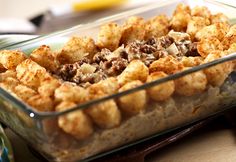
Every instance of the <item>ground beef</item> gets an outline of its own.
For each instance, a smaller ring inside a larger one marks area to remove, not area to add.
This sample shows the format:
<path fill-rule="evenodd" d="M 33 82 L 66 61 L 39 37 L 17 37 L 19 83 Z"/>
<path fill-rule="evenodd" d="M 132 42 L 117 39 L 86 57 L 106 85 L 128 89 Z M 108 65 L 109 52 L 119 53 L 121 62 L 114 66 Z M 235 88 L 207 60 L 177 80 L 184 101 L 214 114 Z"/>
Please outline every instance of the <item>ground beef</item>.
<path fill-rule="evenodd" d="M 66 64 L 61 66 L 57 71 L 58 71 L 57 74 L 59 76 L 64 80 L 68 81 L 76 74 L 77 70 L 78 69 L 80 65 L 76 63 L 74 64 Z"/>
<path fill-rule="evenodd" d="M 154 61 L 157 60 L 156 57 L 152 54 L 147 54 L 143 53 L 141 56 L 141 59 L 147 67 L 148 66 Z"/>
<path fill-rule="evenodd" d="M 157 40 L 153 37 L 149 39 L 146 41 L 146 44 L 154 46 L 157 44 Z"/>
<path fill-rule="evenodd" d="M 169 55 L 167 51 L 163 49 L 164 50 L 155 51 L 157 52 L 153 53 L 153 56 L 157 59 L 165 57 L 168 55 Z"/>
<path fill-rule="evenodd" d="M 141 46 L 140 49 L 141 52 L 149 54 L 153 53 L 157 50 L 154 46 L 146 44 L 145 44 Z"/>
<path fill-rule="evenodd" d="M 128 62 L 130 62 L 133 60 L 138 59 L 142 60 L 145 64 L 147 66 L 148 66 L 154 61 L 158 59 L 167 55 L 169 55 L 168 54 L 164 47 L 161 46 L 162 43 L 167 42 L 168 44 L 172 41 L 171 37 L 166 37 L 168 36 L 159 38 L 161 39 L 150 38 L 149 40 L 145 41 L 136 41 L 126 46 L 126 50 L 128 54 Z"/>
<path fill-rule="evenodd" d="M 157 52 L 157 48 L 155 39 L 151 39 L 147 41 L 135 41 L 126 46 L 126 50 L 129 55 L 132 54 L 138 54 L 143 53 L 150 54 L 155 52 L 156 50 Z"/>
<path fill-rule="evenodd" d="M 122 72 L 128 65 L 132 60 L 138 59 L 144 62 L 145 65 L 148 66 L 154 61 L 160 58 L 166 57 L 168 55 L 172 55 L 178 59 L 179 59 L 183 56 L 198 56 L 197 47 L 197 42 L 192 43 L 191 40 L 181 40 L 175 43 L 173 38 L 167 35 L 159 38 L 151 38 L 145 41 L 141 41 L 137 40 L 130 43 L 125 47 L 123 46 L 119 47 L 118 49 L 112 52 L 108 49 L 103 49 L 99 52 L 95 54 L 92 60 L 83 59 L 73 64 L 66 64 L 61 66 L 58 70 L 57 76 L 58 76 L 64 80 L 69 81 L 76 83 L 81 86 L 85 86 L 86 87 L 92 84 L 111 76 L 116 76 L 122 73 Z M 89 64 L 97 69 L 85 73 L 81 67 L 84 63 Z"/>
<path fill-rule="evenodd" d="M 127 66 L 128 64 L 128 60 L 120 57 L 116 57 L 118 58 L 112 58 L 111 60 L 104 62 L 102 62 L 100 63 L 101 67 L 107 75 L 111 76 L 115 76 L 120 74 Z"/>
<path fill-rule="evenodd" d="M 106 78 L 107 76 L 100 68 L 98 64 L 94 63 L 92 63 L 87 59 L 83 59 L 79 61 L 72 64 L 66 64 L 61 66 L 57 71 L 58 71 L 56 75 L 60 77 L 61 78 L 66 81 L 70 81 L 75 83 L 79 85 L 87 83 L 91 83 L 92 84 L 97 82 L 101 80 Z M 91 73 L 83 74 L 80 69 L 81 65 L 85 64 L 83 63 L 89 64 L 96 68 L 95 72 L 93 73 Z"/>
<path fill-rule="evenodd" d="M 171 37 L 167 35 L 168 36 L 163 36 L 159 38 L 158 37 L 158 42 L 160 46 L 164 48 L 168 48 L 174 41 L 175 40 Z"/>
<path fill-rule="evenodd" d="M 188 49 L 188 53 L 187 51 L 186 56 L 200 56 L 197 50 L 197 42 L 192 42 L 194 43 L 189 44 Z"/>
<path fill-rule="evenodd" d="M 107 77 L 104 72 L 103 72 L 100 70 L 99 70 L 94 73 L 83 74 L 83 73 L 78 70 L 80 69 L 76 70 L 78 71 L 74 77 L 70 79 L 72 80 L 69 80 L 80 85 L 81 84 L 89 83 L 91 84 L 99 82 L 99 81 L 104 79 L 107 78 Z"/>
<path fill-rule="evenodd" d="M 98 63 L 98 64 L 102 61 L 107 61 L 106 58 L 107 55 L 111 54 L 111 51 L 108 49 L 105 48 L 101 50 L 101 52 L 96 53 L 93 58 L 93 62 Z"/>

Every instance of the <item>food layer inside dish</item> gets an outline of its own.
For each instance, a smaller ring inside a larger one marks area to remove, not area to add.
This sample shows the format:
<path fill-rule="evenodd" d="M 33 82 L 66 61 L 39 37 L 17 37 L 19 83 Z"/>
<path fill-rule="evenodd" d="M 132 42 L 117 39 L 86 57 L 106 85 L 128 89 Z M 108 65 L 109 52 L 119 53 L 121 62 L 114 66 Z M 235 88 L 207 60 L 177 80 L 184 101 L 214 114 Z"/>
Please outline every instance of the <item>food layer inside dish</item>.
<path fill-rule="evenodd" d="M 56 111 L 59 112 L 70 109 L 78 104 L 102 97 L 134 88 L 141 85 L 185 70 L 189 68 L 215 60 L 236 51 L 236 25 L 231 26 L 228 19 L 224 14 L 220 13 L 214 15 L 205 7 L 197 6 L 191 9 L 190 7 L 180 3 L 170 18 L 164 15 L 158 15 L 147 20 L 137 16 L 129 17 L 121 26 L 113 22 L 105 24 L 101 27 L 96 40 L 88 37 L 82 37 L 74 36 L 66 43 L 62 49 L 54 52 L 47 45 L 43 45 L 33 51 L 28 58 L 20 50 L 0 50 L 0 86 L 7 90 L 37 111 L 50 112 Z M 82 140 L 91 137 L 97 130 L 110 129 L 118 127 L 125 121 L 131 119 L 136 115 L 145 114 L 150 104 L 156 103 L 161 105 L 165 102 L 169 102 L 173 97 L 189 97 L 203 94 L 208 92 L 210 87 L 218 89 L 225 81 L 228 76 L 234 69 L 234 61 L 230 61 L 207 69 L 193 73 L 178 79 L 166 82 L 148 89 L 139 91 L 119 98 L 106 101 L 83 110 L 78 110 L 59 117 L 57 122 L 60 129 L 72 136 L 78 140 Z"/>

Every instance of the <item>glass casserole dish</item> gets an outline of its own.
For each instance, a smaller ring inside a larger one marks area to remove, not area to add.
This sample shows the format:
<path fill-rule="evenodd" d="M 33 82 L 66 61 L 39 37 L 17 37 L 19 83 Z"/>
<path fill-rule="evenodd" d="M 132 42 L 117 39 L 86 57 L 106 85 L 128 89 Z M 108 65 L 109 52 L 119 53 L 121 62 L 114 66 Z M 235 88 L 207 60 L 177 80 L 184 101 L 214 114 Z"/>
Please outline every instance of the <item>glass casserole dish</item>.
<path fill-rule="evenodd" d="M 36 100 L 32 101 L 32 105 L 26 104 L 4 89 L 1 83 L 0 94 L 1 103 L 0 120 L 22 137 L 44 156 L 51 161 L 65 161 L 88 160 L 96 157 L 95 155 L 123 146 L 124 147 L 152 136 L 156 136 L 167 131 L 187 123 L 198 120 L 228 108 L 234 106 L 235 102 L 236 87 L 233 67 L 236 56 L 233 45 L 230 44 L 222 57 L 216 58 L 212 58 L 218 54 L 204 57 L 203 63 L 197 63 L 197 66 L 190 66 L 196 62 L 182 62 L 186 66 L 180 71 L 168 73 L 168 70 L 175 71 L 174 58 L 170 57 L 170 63 L 167 70 L 160 66 L 162 62 L 152 62 L 149 67 L 143 66 L 142 61 L 131 61 L 118 77 L 119 83 L 119 91 L 113 91 L 113 85 L 116 81 L 114 78 L 105 80 L 110 82 L 99 82 L 99 87 L 90 88 L 91 93 L 94 93 L 96 97 L 92 98 L 88 101 L 75 105 L 71 104 L 73 108 L 65 109 L 65 101 L 59 109 L 63 111 L 53 111 L 45 112 L 37 111 L 30 106 L 36 104 Z M 183 3 L 190 5 L 192 7 L 196 5 L 205 6 L 214 12 L 230 13 L 235 10 L 226 6 L 222 7 L 213 3 L 199 1 L 195 4 L 189 1 L 174 0 L 169 2 L 163 1 L 156 5 L 147 6 L 107 18 L 99 20 L 91 24 L 80 25 L 70 29 L 11 45 L 4 48 L 10 50 L 19 49 L 29 54 L 38 47 L 45 44 L 50 46 L 54 50 L 59 50 L 70 37 L 75 35 L 82 36 L 89 36 L 95 39 L 96 33 L 99 33 L 99 27 L 105 23 L 112 22 L 122 23 L 125 18 L 135 15 L 140 16 L 146 19 L 161 14 L 171 15 L 178 4 Z M 86 125 L 87 117 L 83 116 L 84 112 L 89 114 L 94 123 L 83 129 L 85 132 L 89 132 L 90 136 L 80 134 L 82 129 L 78 130 L 76 126 Z M 80 94 L 80 89 L 73 87 L 79 97 L 88 95 L 86 93 Z M 134 71 L 142 72 L 137 76 L 128 76 Z M 102 110 L 98 116 L 94 115 L 98 112 L 88 110 L 97 110 L 98 106 Z M 46 106 L 51 104 L 47 100 L 43 100 Z M 161 69 L 166 73 L 156 72 L 157 69 Z M 170 32 L 169 35 L 176 35 L 180 33 Z M 107 93 L 96 96 L 100 91 Z M 73 123 L 75 119 L 81 122 Z M 61 100 L 69 96 L 62 96 Z M 146 72 L 146 78 L 142 78 Z M 107 108 L 112 112 L 106 112 Z M 82 118 L 76 118 L 82 114 Z M 0 80 L 4 79 L 2 74 Z M 164 59 L 164 63 L 169 61 Z M 27 73 L 23 73 L 23 78 Z M 51 88 L 46 86 L 46 90 Z M 169 49 L 170 53 L 174 51 Z M 130 84 L 127 80 L 131 80 Z M 164 92 L 160 91 L 164 88 Z"/>

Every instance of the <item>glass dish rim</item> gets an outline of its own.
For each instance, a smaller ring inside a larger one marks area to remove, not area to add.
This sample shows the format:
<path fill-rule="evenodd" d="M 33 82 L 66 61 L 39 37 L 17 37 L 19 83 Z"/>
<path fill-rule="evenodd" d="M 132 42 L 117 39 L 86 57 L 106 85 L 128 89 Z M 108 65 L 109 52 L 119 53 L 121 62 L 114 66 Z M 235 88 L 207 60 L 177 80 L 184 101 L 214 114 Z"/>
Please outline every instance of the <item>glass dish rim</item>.
<path fill-rule="evenodd" d="M 144 89 L 149 88 L 168 81 L 173 80 L 191 73 L 206 69 L 206 68 L 211 67 L 215 65 L 236 59 L 236 53 L 231 53 L 231 54 L 210 62 L 206 63 L 193 67 L 187 69 L 182 71 L 154 81 L 148 83 L 144 83 L 144 84 L 135 88 L 121 92 L 106 96 L 98 99 L 92 100 L 82 104 L 78 104 L 74 107 L 70 109 L 59 112 L 40 112 L 35 110 L 30 106 L 2 88 L 0 86 L 0 94 L 4 99 L 9 101 L 10 103 L 15 105 L 25 112 L 29 117 L 34 118 L 41 119 L 61 116 L 74 111 L 79 110 L 85 109 L 95 104 L 101 103 L 105 101 L 119 97 Z M 167 5 L 173 3 L 181 1 L 179 0 L 174 0 L 170 1 L 161 1 L 160 3 L 152 5 L 148 5 L 127 11 L 100 19 L 94 22 L 85 24 L 81 24 L 67 29 L 59 31 L 46 35 L 38 36 L 34 38 L 15 43 L 4 47 L 0 48 L 0 50 L 7 49 L 16 49 L 44 39 L 51 38 L 63 35 L 81 29 L 101 25 L 107 22 L 112 21 L 126 17 L 144 12 Z M 226 7 L 230 8 L 235 9 L 234 7 L 225 5 L 215 1 L 211 0 L 203 0 L 203 2 L 212 3 L 212 4 Z"/>

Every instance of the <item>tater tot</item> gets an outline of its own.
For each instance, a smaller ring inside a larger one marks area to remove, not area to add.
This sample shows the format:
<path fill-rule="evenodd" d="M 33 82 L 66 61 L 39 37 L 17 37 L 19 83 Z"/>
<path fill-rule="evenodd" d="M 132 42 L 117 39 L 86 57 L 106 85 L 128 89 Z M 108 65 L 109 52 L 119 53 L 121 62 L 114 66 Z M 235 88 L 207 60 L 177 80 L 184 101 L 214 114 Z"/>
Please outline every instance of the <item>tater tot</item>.
<path fill-rule="evenodd" d="M 189 22 L 191 18 L 190 14 L 186 13 L 177 13 L 177 14 L 173 16 L 170 22 L 171 29 L 176 30 L 174 31 L 179 31 L 183 32 L 186 31 L 188 23 Z"/>
<path fill-rule="evenodd" d="M 17 50 L 12 51 L 8 50 L 3 50 L 1 51 L 0 52 L 0 63 L 4 68 L 9 69 L 13 69 L 19 64 L 23 61 L 25 60 L 25 58 L 24 53 L 21 52 Z"/>
<path fill-rule="evenodd" d="M 236 43 L 232 43 L 234 44 L 231 44 L 229 48 L 223 52 L 223 55 L 226 55 L 231 54 L 236 52 Z M 234 65 L 234 70 L 236 70 L 236 60 L 235 59 L 232 61 Z"/>
<path fill-rule="evenodd" d="M 15 94 L 24 101 L 28 100 L 30 97 L 37 95 L 37 92 L 34 90 L 24 85 L 20 84 L 16 86 L 13 91 L 14 91 Z"/>
<path fill-rule="evenodd" d="M 236 52 L 236 43 L 232 43 L 227 50 L 223 51 L 227 54 L 230 54 L 234 52 Z"/>
<path fill-rule="evenodd" d="M 69 63 L 73 63 L 78 61 L 85 57 L 87 57 L 90 59 L 92 58 L 97 51 L 97 48 L 93 39 L 88 37 L 72 37 L 66 44 L 62 49 L 61 52 L 58 53 L 56 57 L 58 57 L 57 58 L 61 64 Z"/>
<path fill-rule="evenodd" d="M 45 68 L 42 67 L 33 61 L 29 59 L 27 59 L 21 63 L 16 67 L 17 77 L 21 82 L 27 86 L 31 87 L 32 88 L 37 89 L 40 85 L 41 79 L 42 81 L 45 77 L 47 73 Z"/>
<path fill-rule="evenodd" d="M 188 22 L 191 18 L 190 11 L 191 13 L 190 7 L 187 5 L 183 4 L 179 4 L 176 8 L 170 22 L 171 29 L 174 29 L 176 31 L 185 31 L 187 27 Z"/>
<path fill-rule="evenodd" d="M 180 95 L 189 96 L 195 95 L 195 94 L 203 92 L 206 88 L 207 84 L 207 78 L 203 71 L 198 71 L 184 76 L 180 78 L 175 80 L 175 93 L 176 93 Z M 186 67 L 185 69 L 187 69 Z"/>
<path fill-rule="evenodd" d="M 217 23 L 221 23 L 219 22 L 224 23 L 229 23 L 229 18 L 225 15 L 222 13 L 218 13 L 214 15 L 211 15 L 210 20 L 211 20 L 211 24 Z"/>
<path fill-rule="evenodd" d="M 223 50 L 223 46 L 220 41 L 217 38 L 213 37 L 209 37 L 211 38 L 202 39 L 199 43 L 198 41 L 197 48 L 198 52 L 203 58 L 207 57 L 207 55 L 214 51 L 218 50 L 222 51 Z"/>
<path fill-rule="evenodd" d="M 186 13 L 190 14 L 191 12 L 191 10 L 189 6 L 185 4 L 181 3 L 179 4 L 178 4 L 173 14 L 174 15 L 178 14 L 179 13 Z"/>
<path fill-rule="evenodd" d="M 121 121 L 121 115 L 117 105 L 115 101 L 113 100 L 110 100 L 106 101 L 91 107 L 87 109 L 85 109 L 85 112 L 91 117 L 95 124 L 102 128 L 113 128 L 119 125 Z M 91 98 L 94 99 L 96 98 Z M 96 97 L 98 97 L 97 95 Z M 101 95 L 100 97 L 102 97 Z"/>
<path fill-rule="evenodd" d="M 5 89 L 6 90 L 13 92 L 15 87 L 20 84 L 19 80 L 15 79 L 17 78 L 10 77 L 8 77 L 3 80 L 5 81 L 0 82 L 0 87 Z"/>
<path fill-rule="evenodd" d="M 149 39 L 153 37 L 157 38 L 165 35 L 168 33 L 170 28 L 169 21 L 166 15 L 159 15 L 157 16 L 152 18 L 146 22 L 145 28 L 146 30 L 145 39 Z M 144 30 L 143 28 L 142 30 Z"/>
<path fill-rule="evenodd" d="M 222 85 L 223 84 L 225 80 L 228 76 L 233 70 L 233 65 L 232 61 L 230 61 L 228 62 L 222 63 L 204 70 L 205 75 L 206 73 L 207 79 L 209 84 L 216 87 L 218 86 L 218 87 Z M 214 60 L 219 59 L 221 57 L 221 53 L 218 51 L 215 52 L 210 54 L 205 58 L 204 63 L 210 62 Z"/>
<path fill-rule="evenodd" d="M 111 77 L 108 78 L 104 80 L 101 80 L 100 82 L 93 84 L 88 88 L 90 94 L 91 93 L 99 93 L 101 92 L 107 94 L 107 95 L 116 93 L 117 91 L 118 93 L 119 86 L 117 78 Z"/>
<path fill-rule="evenodd" d="M 76 110 L 78 111 L 71 112 L 64 115 L 59 116 L 58 119 L 58 124 L 61 129 L 67 133 L 70 134 L 76 138 L 76 139 L 81 140 L 86 138 L 90 136 L 93 132 L 93 127 L 91 121 L 87 115 L 81 110 Z M 63 111 L 71 108 L 77 105 L 73 102 L 67 101 L 63 101 L 56 107 L 56 111 Z"/>
<path fill-rule="evenodd" d="M 33 51 L 30 55 L 30 59 L 31 59 L 37 63 L 41 66 L 53 72 L 55 72 L 59 66 L 59 64 L 54 53 L 51 50 L 49 46 L 43 45 Z"/>
<path fill-rule="evenodd" d="M 120 41 L 122 34 L 122 28 L 115 23 L 109 23 L 107 24 L 102 26 L 99 32 L 96 44 L 100 49 L 105 48 L 109 49 L 109 50 L 113 51 L 117 48 L 119 47 Z"/>
<path fill-rule="evenodd" d="M 193 41 L 195 38 L 195 34 L 204 27 L 208 25 L 210 25 L 210 21 L 207 19 L 203 17 L 194 16 L 190 18 L 192 19 L 190 20 L 189 21 L 187 27 L 186 33 L 187 32 L 191 37 Z"/>
<path fill-rule="evenodd" d="M 122 35 L 120 42 L 122 44 L 126 44 L 136 40 L 143 40 L 145 35 L 145 29 L 144 31 L 145 25 L 145 23 L 143 18 L 135 16 L 129 18 L 128 19 L 123 26 L 123 30 Z"/>
<path fill-rule="evenodd" d="M 43 80 L 42 80 L 41 84 L 38 89 L 39 94 L 41 94 L 43 96 L 53 97 L 54 95 L 55 90 L 60 86 L 60 81 L 52 77 L 48 77 L 46 78 Z"/>
<path fill-rule="evenodd" d="M 191 13 L 192 16 L 196 16 L 203 17 L 209 19 L 211 15 L 211 13 L 207 7 L 203 6 L 194 6 L 196 7 L 192 8 Z"/>
<path fill-rule="evenodd" d="M 147 98 L 146 91 L 144 90 L 139 90 L 141 91 L 134 92 L 134 93 L 123 96 L 118 99 L 119 107 L 121 109 L 128 114 L 133 115 L 138 113 L 144 110 L 147 102 Z M 142 82 L 138 80 L 135 80 L 128 83 L 127 83 L 119 89 L 119 93 L 120 92 L 127 90 L 132 89 L 139 86 L 143 84 Z"/>
<path fill-rule="evenodd" d="M 0 74 L 0 82 L 4 81 L 6 79 L 9 77 L 16 78 L 16 71 L 14 70 L 6 70 L 5 72 L 1 73 Z"/>
<path fill-rule="evenodd" d="M 53 111 L 54 109 L 54 104 L 53 100 L 49 97 L 38 95 L 33 95 L 35 96 L 31 96 L 26 102 L 27 103 L 31 106 L 32 106 L 32 108 L 37 110 L 38 111 L 44 112 Z"/>
<path fill-rule="evenodd" d="M 206 39 L 210 37 L 215 37 L 221 41 L 224 37 L 228 31 L 229 29 L 229 25 L 225 23 L 217 23 L 204 27 L 196 33 L 195 38 L 199 41 L 203 39 Z"/>
<path fill-rule="evenodd" d="M 79 86 L 73 85 L 69 83 L 65 83 L 67 82 L 64 83 L 59 87 L 55 90 L 55 94 L 54 94 L 56 102 L 57 101 L 69 101 L 77 103 L 79 103 L 83 102 L 87 100 L 88 94 L 87 90 Z"/>
<path fill-rule="evenodd" d="M 139 80 L 143 82 L 145 82 L 149 73 L 148 68 L 142 61 L 138 60 L 133 60 L 133 61 L 129 63 L 129 64 L 126 68 L 118 77 L 118 81 L 120 85 L 123 85 L 131 81 L 135 80 Z"/>
<path fill-rule="evenodd" d="M 236 25 L 232 25 L 234 26 L 231 26 L 229 30 L 225 36 L 225 38 L 223 40 L 222 44 L 224 45 L 224 49 L 225 49 L 229 48 L 231 44 L 236 43 Z"/>
<path fill-rule="evenodd" d="M 103 102 L 90 107 L 91 108 L 85 109 L 85 111 L 99 127 L 104 128 L 111 128 L 115 127 L 119 125 L 121 121 L 121 115 L 117 105 L 115 101 L 113 100 L 110 100 Z M 113 85 L 109 85 L 112 83 L 105 85 L 104 82 L 101 88 L 96 87 L 98 86 L 93 87 L 91 86 L 87 88 L 88 92 L 89 100 L 92 100 L 104 97 L 110 94 L 114 89 Z M 111 90 L 105 90 L 106 87 L 110 89 Z M 111 79 L 109 82 L 112 81 Z"/>
<path fill-rule="evenodd" d="M 190 57 L 192 56 L 189 57 L 183 56 L 180 61 L 183 65 L 183 66 L 188 67 L 198 66 L 198 65 L 202 64 L 202 63 L 204 59 L 200 56 Z"/>
<path fill-rule="evenodd" d="M 151 88 L 147 89 L 147 92 L 150 98 L 156 101 L 163 101 L 169 98 L 173 93 L 175 89 L 174 81 L 169 81 L 155 86 Z M 155 73 L 150 74 L 147 79 L 147 82 L 150 82 L 169 76 L 163 72 L 153 72 Z"/>
<path fill-rule="evenodd" d="M 183 69 L 183 67 L 184 67 L 182 63 L 180 63 L 177 59 L 172 56 L 169 55 L 163 58 L 161 58 L 153 62 L 149 67 L 149 72 L 152 73 L 158 71 L 162 71 L 166 73 L 167 74 L 172 74 L 177 72 Z"/>

